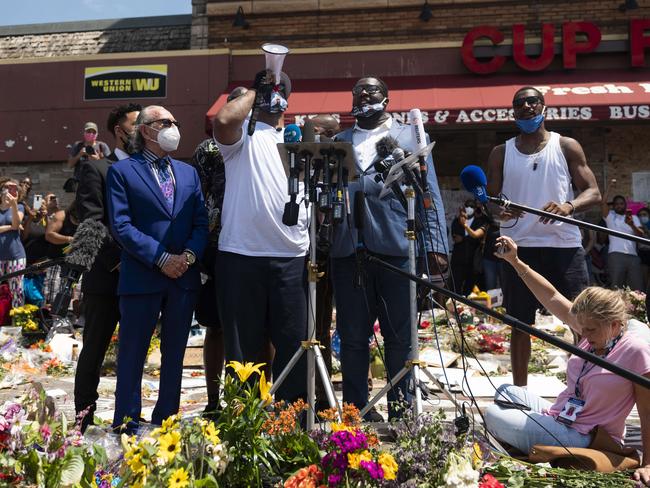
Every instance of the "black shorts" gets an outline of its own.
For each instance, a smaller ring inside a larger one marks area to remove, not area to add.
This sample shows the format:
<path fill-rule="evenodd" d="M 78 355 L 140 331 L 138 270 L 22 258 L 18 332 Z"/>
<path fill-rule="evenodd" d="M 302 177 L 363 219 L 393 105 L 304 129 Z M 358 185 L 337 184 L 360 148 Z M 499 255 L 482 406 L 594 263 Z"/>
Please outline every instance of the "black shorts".
<path fill-rule="evenodd" d="M 213 247 L 208 246 L 205 251 L 201 264 L 201 272 L 208 275 L 208 281 L 202 285 L 195 311 L 195 318 L 201 326 L 217 329 L 221 329 L 221 323 L 218 311 L 215 278 L 215 265 L 217 250 Z"/>
<path fill-rule="evenodd" d="M 518 247 L 518 254 L 519 258 L 537 272 L 546 278 L 559 292 L 570 300 L 574 299 L 580 292 L 588 286 L 588 275 L 585 258 L 584 248 Z M 513 267 L 505 262 L 502 269 L 502 283 L 504 298 L 504 306 L 509 314 L 529 325 L 535 323 L 535 311 L 542 306 L 519 277 Z"/>

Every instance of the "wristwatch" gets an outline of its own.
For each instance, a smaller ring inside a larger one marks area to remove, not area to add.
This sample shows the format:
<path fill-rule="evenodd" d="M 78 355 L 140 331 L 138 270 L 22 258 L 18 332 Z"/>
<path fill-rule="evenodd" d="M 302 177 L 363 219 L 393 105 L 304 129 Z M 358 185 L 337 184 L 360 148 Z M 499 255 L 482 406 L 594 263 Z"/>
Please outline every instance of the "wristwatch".
<path fill-rule="evenodd" d="M 191 251 L 187 250 L 185 250 L 184 253 L 186 260 L 186 262 L 188 266 L 192 266 L 196 261 L 196 256 Z"/>

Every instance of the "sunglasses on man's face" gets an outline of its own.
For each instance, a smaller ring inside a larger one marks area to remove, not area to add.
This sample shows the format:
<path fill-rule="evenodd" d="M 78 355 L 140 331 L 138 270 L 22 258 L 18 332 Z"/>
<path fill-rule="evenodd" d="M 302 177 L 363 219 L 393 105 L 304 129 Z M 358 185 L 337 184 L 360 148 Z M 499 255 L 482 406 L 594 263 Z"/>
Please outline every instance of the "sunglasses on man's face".
<path fill-rule="evenodd" d="M 364 91 L 369 94 L 373 94 L 377 93 L 381 91 L 381 87 L 380 87 L 376 85 L 356 85 L 352 90 L 353 95 L 359 95 Z"/>
<path fill-rule="evenodd" d="M 520 108 L 524 106 L 524 104 L 527 104 L 532 107 L 537 105 L 541 103 L 541 99 L 537 96 L 530 96 L 526 97 L 523 97 L 513 100 L 513 107 L 516 108 Z"/>
<path fill-rule="evenodd" d="M 145 125 L 151 125 L 155 123 L 159 123 L 163 128 L 169 128 L 173 125 L 174 125 L 178 128 L 180 128 L 180 124 L 178 121 L 170 119 L 165 118 L 163 119 L 159 119 L 155 120 L 145 123 Z"/>

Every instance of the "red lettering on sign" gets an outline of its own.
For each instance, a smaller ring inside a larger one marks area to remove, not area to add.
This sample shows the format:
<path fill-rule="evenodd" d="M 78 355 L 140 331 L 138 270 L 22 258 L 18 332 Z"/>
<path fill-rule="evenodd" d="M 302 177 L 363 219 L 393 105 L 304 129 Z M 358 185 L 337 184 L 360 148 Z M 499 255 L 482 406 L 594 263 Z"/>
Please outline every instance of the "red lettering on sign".
<path fill-rule="evenodd" d="M 552 63 L 554 56 L 554 28 L 553 24 L 542 24 L 542 52 L 535 60 L 526 55 L 525 50 L 526 45 L 525 38 L 525 24 L 517 24 L 513 26 L 513 58 L 516 64 L 523 69 L 529 71 L 540 71 L 545 69 Z"/>
<path fill-rule="evenodd" d="M 646 36 L 644 32 L 650 28 L 650 19 L 635 19 L 630 21 L 630 31 L 629 38 L 630 42 L 631 64 L 634 67 L 645 67 L 645 49 L 650 46 L 650 36 Z"/>
<path fill-rule="evenodd" d="M 479 26 L 468 32 L 463 41 L 461 51 L 462 59 L 466 67 L 471 71 L 478 74 L 486 74 L 493 73 L 500 69 L 505 61 L 505 56 L 494 56 L 488 61 L 480 61 L 475 58 L 473 50 L 475 41 L 480 38 L 485 37 L 491 40 L 494 45 L 500 44 L 504 39 L 503 33 L 496 28 L 491 26 Z"/>
<path fill-rule="evenodd" d="M 576 55 L 594 51 L 600 43 L 602 37 L 600 31 L 596 25 L 590 22 L 567 22 L 563 24 L 563 64 L 564 68 L 576 68 Z M 586 35 L 586 41 L 582 42 L 577 42 L 576 37 L 576 33 L 582 33 Z"/>

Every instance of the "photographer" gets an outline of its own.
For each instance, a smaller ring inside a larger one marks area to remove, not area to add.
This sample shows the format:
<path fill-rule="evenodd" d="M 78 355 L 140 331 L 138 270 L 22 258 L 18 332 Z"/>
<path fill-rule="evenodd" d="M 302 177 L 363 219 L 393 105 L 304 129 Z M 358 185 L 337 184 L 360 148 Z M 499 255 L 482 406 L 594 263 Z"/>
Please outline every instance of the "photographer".
<path fill-rule="evenodd" d="M 18 203 L 18 182 L 12 179 L 4 178 L 0 180 L 0 192 L 1 196 L 0 207 L 0 274 L 2 275 L 24 269 L 26 264 L 26 254 L 20 238 L 20 227 L 24 214 L 24 206 Z M 8 279 L 12 301 L 12 307 L 21 307 L 24 303 L 23 276 Z"/>
<path fill-rule="evenodd" d="M 567 367 L 567 387 L 552 404 L 526 389 L 517 386 L 503 385 L 496 392 L 494 405 L 488 408 L 485 415 L 486 427 L 492 435 L 527 454 L 535 444 L 583 448 L 591 446 L 595 436 L 596 428 L 603 430 L 614 440 L 620 443 L 624 437 L 625 421 L 635 404 L 639 414 L 644 451 L 642 467 L 637 469 L 634 478 L 650 486 L 650 454 L 648 450 L 650 438 L 650 390 L 575 356 L 570 356 Z M 542 305 L 583 338 L 578 347 L 598 355 L 617 365 L 650 378 L 650 346 L 627 329 L 627 305 L 620 292 L 597 287 L 588 287 L 579 294 L 573 302 L 564 296 L 547 280 L 519 258 L 515 241 L 508 237 L 500 237 L 497 242 L 497 256 L 505 260 Z M 521 405 L 528 413 L 516 408 Z"/>
<path fill-rule="evenodd" d="M 66 181 L 63 188 L 67 192 L 75 192 L 79 179 L 81 162 L 92 160 L 98 160 L 108 156 L 111 152 L 107 144 L 97 140 L 98 134 L 98 128 L 96 123 L 92 122 L 88 122 L 84 125 L 83 134 L 83 141 L 77 141 L 71 146 L 67 163 L 67 168 L 74 168 L 74 176 Z"/>

